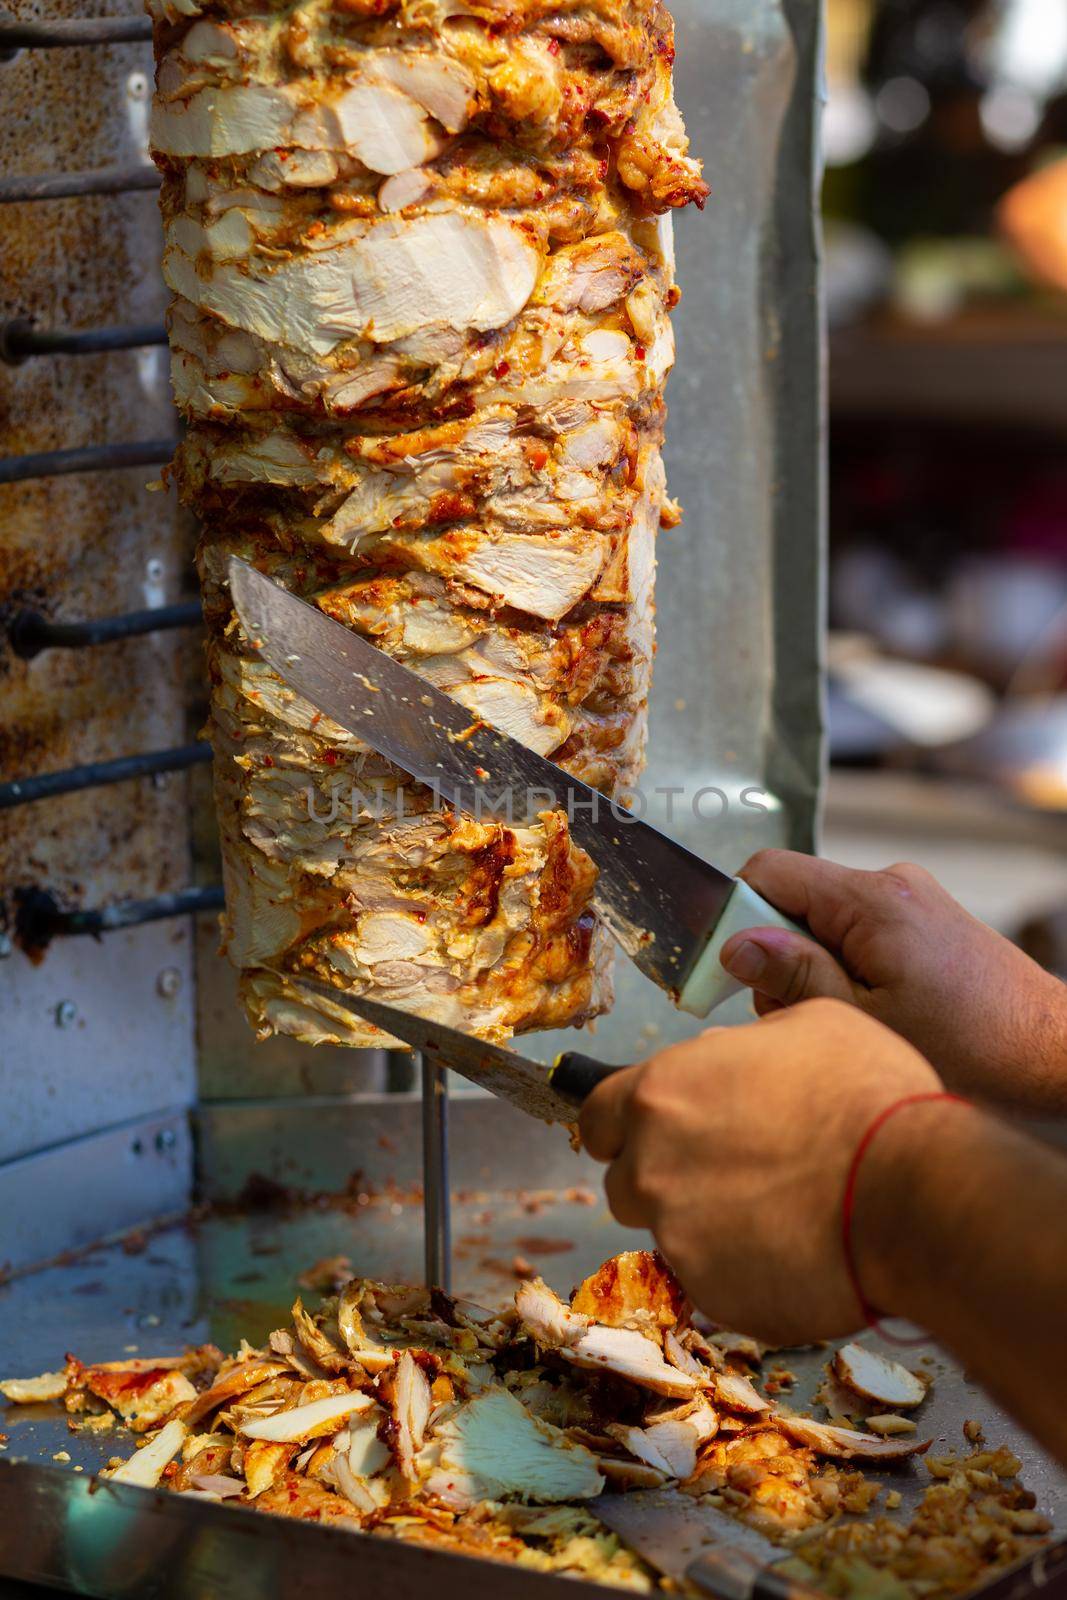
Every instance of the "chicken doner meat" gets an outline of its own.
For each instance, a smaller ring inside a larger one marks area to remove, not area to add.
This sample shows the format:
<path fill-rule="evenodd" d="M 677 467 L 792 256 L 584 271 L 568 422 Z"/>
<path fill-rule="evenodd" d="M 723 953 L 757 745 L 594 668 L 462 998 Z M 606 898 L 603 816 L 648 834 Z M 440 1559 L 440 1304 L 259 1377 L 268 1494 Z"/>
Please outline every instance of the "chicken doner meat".
<path fill-rule="evenodd" d="M 641 768 L 652 648 L 656 529 L 676 519 L 660 461 L 674 289 L 670 212 L 707 195 L 672 97 L 672 21 L 655 0 L 152 0 L 158 69 L 150 145 L 161 171 L 173 384 L 187 430 L 174 467 L 180 492 L 203 526 L 199 561 L 208 624 L 216 782 L 227 897 L 223 936 L 256 1031 L 362 1047 L 382 1036 L 300 985 L 306 976 L 489 1035 L 580 1023 L 611 1004 L 608 939 L 591 906 L 596 872 L 557 811 L 520 825 L 455 813 L 285 686 L 250 647 L 235 618 L 224 574 L 235 553 L 408 665 L 469 709 L 610 795 L 624 796 Z"/>

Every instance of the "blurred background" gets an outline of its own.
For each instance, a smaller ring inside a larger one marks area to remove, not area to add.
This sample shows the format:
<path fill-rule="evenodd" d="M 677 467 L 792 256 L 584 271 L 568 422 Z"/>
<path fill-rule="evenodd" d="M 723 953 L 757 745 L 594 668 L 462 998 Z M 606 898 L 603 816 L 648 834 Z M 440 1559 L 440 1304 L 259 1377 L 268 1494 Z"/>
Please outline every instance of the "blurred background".
<path fill-rule="evenodd" d="M 830 711 L 832 771 L 825 831 L 825 853 L 864 866 L 887 865 L 890 853 L 923 862 L 974 910 L 1067 974 L 1067 0 L 829 0 L 828 99 L 824 134 L 831 422 Z"/>

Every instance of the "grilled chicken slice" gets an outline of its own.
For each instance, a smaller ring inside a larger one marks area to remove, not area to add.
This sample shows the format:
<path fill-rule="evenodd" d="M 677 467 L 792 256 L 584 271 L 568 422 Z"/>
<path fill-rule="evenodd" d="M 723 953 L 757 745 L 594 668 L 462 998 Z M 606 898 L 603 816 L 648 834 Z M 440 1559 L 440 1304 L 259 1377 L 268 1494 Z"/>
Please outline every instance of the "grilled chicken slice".
<path fill-rule="evenodd" d="M 799 1443 L 809 1447 L 824 1455 L 846 1459 L 898 1459 L 927 1452 L 932 1441 L 895 1437 L 883 1437 L 798 1417 L 781 1417 L 779 1421 L 782 1431 Z"/>
<path fill-rule="evenodd" d="M 632 1329 L 598 1324 L 588 1317 L 565 1307 L 541 1279 L 533 1279 L 524 1284 L 516 1296 L 516 1308 L 523 1326 L 541 1348 L 555 1351 L 566 1361 L 583 1369 L 612 1373 L 656 1394 L 677 1397 L 695 1397 L 699 1387 L 697 1379 L 666 1362 L 656 1340 Z"/>
<path fill-rule="evenodd" d="M 458 815 L 285 688 L 257 657 L 235 623 L 225 577 L 227 557 L 237 553 L 411 666 L 470 710 L 609 794 L 627 799 L 642 765 L 653 640 L 655 545 L 661 519 L 674 520 L 661 462 L 665 382 L 675 354 L 668 314 L 677 300 L 669 212 L 707 195 L 673 103 L 671 21 L 660 0 L 155 0 L 157 76 L 150 140 L 160 171 L 174 390 L 188 427 L 174 470 L 181 494 L 203 523 L 200 564 L 208 623 L 217 799 L 227 895 L 224 937 L 255 1030 L 356 1046 L 383 1045 L 383 1037 L 301 983 L 309 977 L 492 1036 L 581 1023 L 611 1005 L 609 941 L 592 908 L 596 872 L 557 812 L 514 826 Z"/>
<path fill-rule="evenodd" d="M 23 1379 L 14 1378 L 0 1381 L 0 1393 L 11 1405 L 27 1405 L 59 1400 L 63 1398 L 67 1390 L 67 1373 L 62 1370 L 57 1372 L 47 1372 L 34 1377 Z"/>

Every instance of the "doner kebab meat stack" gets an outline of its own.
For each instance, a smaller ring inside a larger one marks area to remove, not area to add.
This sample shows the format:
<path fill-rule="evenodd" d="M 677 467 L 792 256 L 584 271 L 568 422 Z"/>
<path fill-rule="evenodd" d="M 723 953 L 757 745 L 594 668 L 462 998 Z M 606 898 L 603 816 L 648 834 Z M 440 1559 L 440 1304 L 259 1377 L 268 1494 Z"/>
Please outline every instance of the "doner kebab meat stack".
<path fill-rule="evenodd" d="M 216 784 L 227 898 L 223 936 L 256 1031 L 363 1047 L 382 1037 L 300 985 L 308 976 L 490 1036 L 580 1023 L 611 1005 L 609 939 L 591 906 L 596 873 L 559 811 L 522 825 L 456 814 L 282 684 L 239 630 L 225 580 L 227 559 L 237 553 L 408 665 L 470 709 L 610 795 L 625 797 L 641 768 L 652 657 L 655 533 L 678 518 L 666 493 L 661 451 L 675 299 L 670 211 L 707 195 L 672 97 L 672 21 L 657 0 L 352 0 L 150 0 L 158 66 L 150 145 L 160 168 L 174 389 L 187 429 L 174 468 L 181 495 L 202 521 L 200 565 L 208 626 Z"/>

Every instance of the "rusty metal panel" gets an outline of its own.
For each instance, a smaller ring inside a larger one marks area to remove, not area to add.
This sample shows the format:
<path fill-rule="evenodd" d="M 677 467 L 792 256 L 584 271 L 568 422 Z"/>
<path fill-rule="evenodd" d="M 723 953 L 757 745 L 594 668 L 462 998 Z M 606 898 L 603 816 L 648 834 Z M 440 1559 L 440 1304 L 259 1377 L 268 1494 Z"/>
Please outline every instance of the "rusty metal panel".
<path fill-rule="evenodd" d="M 194 1080 L 189 928 L 166 922 L 91 941 L 59 940 L 34 964 L 18 946 L 0 965 L 0 1011 L 6 1024 L 0 1078 L 5 1111 L 0 1159 L 192 1097 Z M 66 620 L 99 617 L 180 599 L 190 583 L 191 538 L 169 495 L 147 492 L 152 466 L 0 485 L 0 624 L 25 604 Z M 50 651 L 27 663 L 13 654 L 0 632 L 0 781 L 181 744 L 187 739 L 187 666 L 197 653 L 188 633 L 155 635 L 81 651 Z M 0 813 L 0 899 L 10 940 L 20 897 L 27 889 L 48 890 L 65 907 L 98 906 L 184 888 L 189 882 L 187 783 L 174 774 L 39 802 Z M 159 322 L 163 313 L 159 224 L 152 192 L 0 205 L 0 320 L 31 319 L 44 329 Z M 3 176 L 78 171 L 145 161 L 152 54 L 148 44 L 22 50 L 0 65 Z M 165 350 L 148 347 L 94 355 L 33 357 L 18 365 L 0 365 L 0 456 L 174 436 Z M 82 0 L 8 0 L 18 21 L 139 12 L 138 0 L 110 0 L 103 10 Z M 78 1012 L 69 1027 L 55 1026 L 56 1008 L 68 999 Z"/>

